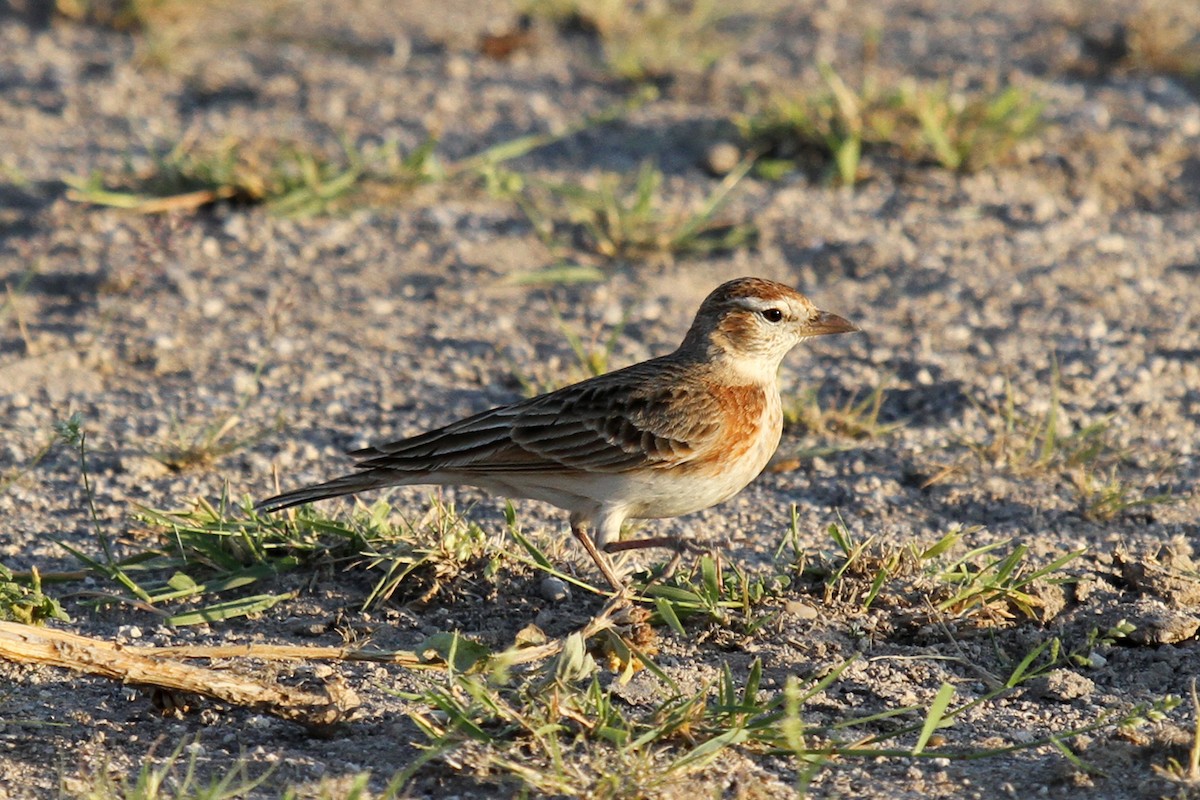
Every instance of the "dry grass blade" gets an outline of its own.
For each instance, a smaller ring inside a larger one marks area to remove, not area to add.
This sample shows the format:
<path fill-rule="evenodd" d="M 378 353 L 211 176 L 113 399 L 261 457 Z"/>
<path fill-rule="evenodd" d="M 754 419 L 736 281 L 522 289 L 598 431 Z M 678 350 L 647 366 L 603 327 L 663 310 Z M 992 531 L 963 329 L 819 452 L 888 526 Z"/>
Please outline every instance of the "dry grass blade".
<path fill-rule="evenodd" d="M 1200 787 L 1200 696 L 1197 692 L 1197 683 L 1196 678 L 1192 678 L 1190 684 L 1190 702 L 1194 719 L 1192 736 L 1186 764 L 1182 763 L 1174 758 L 1169 758 L 1165 766 L 1153 765 L 1155 772 L 1178 785 L 1193 789 Z"/>
<path fill-rule="evenodd" d="M 127 683 L 158 687 L 168 690 L 203 695 L 314 727 L 327 727 L 349 719 L 360 703 L 354 691 L 335 682 L 327 684 L 320 693 L 261 682 L 225 671 L 206 669 L 176 663 L 168 659 L 132 652 L 113 643 L 89 638 L 61 631 L 36 628 L 15 623 L 0 622 L 0 656 L 16 663 L 43 664 L 101 676 Z"/>
<path fill-rule="evenodd" d="M 425 663 L 414 651 L 386 651 L 338 647 L 255 644 L 239 645 L 198 645 L 153 647 L 123 646 L 124 651 L 147 656 L 174 659 L 227 659 L 242 658 L 266 661 L 343 661 L 398 664 L 409 667 L 418 667 Z"/>

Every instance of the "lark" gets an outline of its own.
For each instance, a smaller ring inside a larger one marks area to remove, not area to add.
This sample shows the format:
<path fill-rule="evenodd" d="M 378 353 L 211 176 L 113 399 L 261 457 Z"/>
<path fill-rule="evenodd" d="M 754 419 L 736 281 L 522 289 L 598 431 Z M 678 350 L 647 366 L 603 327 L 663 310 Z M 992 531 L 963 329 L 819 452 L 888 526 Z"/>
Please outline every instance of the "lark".
<path fill-rule="evenodd" d="M 568 511 L 571 530 L 615 591 L 625 588 L 606 556 L 615 552 L 647 547 L 684 547 L 683 542 L 663 536 L 620 542 L 621 525 L 627 520 L 678 517 L 710 507 L 734 497 L 762 471 L 780 443 L 783 413 L 777 372 L 784 357 L 804 339 L 859 330 L 843 317 L 818 309 L 808 298 L 784 284 L 747 276 L 721 284 L 702 303 L 689 330 L 674 352 L 522 401 L 485 411 L 423 434 L 351 452 L 357 472 L 262 500 L 256 508 L 267 511 L 393 485 L 470 485 L 504 497 L 537 499 Z"/>

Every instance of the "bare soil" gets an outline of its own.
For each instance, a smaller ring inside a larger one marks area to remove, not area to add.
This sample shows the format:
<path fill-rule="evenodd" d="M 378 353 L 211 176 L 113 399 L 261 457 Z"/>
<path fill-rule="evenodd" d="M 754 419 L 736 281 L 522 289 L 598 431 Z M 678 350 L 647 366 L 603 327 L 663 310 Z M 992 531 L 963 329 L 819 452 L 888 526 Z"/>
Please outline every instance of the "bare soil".
<path fill-rule="evenodd" d="M 599 337 L 628 317 L 610 360 L 616 367 L 673 349 L 701 298 L 722 280 L 748 273 L 788 282 L 865 333 L 812 342 L 785 363 L 783 381 L 790 398 L 812 389 L 826 408 L 886 385 L 880 421 L 903 424 L 888 434 L 859 440 L 788 430 L 774 469 L 729 503 L 651 529 L 693 538 L 748 570 L 764 569 L 796 510 L 801 546 L 831 552 L 830 523 L 884 544 L 931 543 L 957 524 L 972 547 L 1012 538 L 1038 563 L 1086 547 L 1064 571 L 1075 578 L 1038 617 L 936 625 L 890 594 L 864 612 L 850 582 L 826 601 L 822 586 L 797 583 L 776 601 L 780 617 L 754 636 L 701 626 L 687 641 L 660 629 L 661 664 L 680 686 L 700 688 L 728 663 L 737 675 L 760 657 L 768 692 L 863 653 L 813 710 L 812 725 L 930 700 L 944 680 L 967 699 L 1050 636 L 1074 645 L 1124 618 L 1138 629 L 1088 666 L 1071 665 L 960 720 L 942 733 L 954 745 L 998 748 L 1088 724 L 1103 712 L 1186 692 L 1200 669 L 1200 601 L 1190 556 L 1200 533 L 1200 106 L 1195 82 L 1106 60 L 1123 4 L 900 0 L 766 7 L 731 19 L 738 46 L 708 69 L 663 83 L 661 97 L 613 124 L 592 128 L 508 164 L 529 176 L 578 181 L 602 171 L 633 173 L 646 158 L 663 169 L 666 204 L 689 209 L 717 185 L 701 165 L 714 142 L 730 138 L 746 87 L 818 86 L 822 59 L 855 76 L 864 35 L 881 30 L 876 69 L 970 90 L 1015 83 L 1045 99 L 1048 129 L 1013 161 L 972 175 L 867 160 L 867 179 L 851 191 L 800 171 L 775 182 L 747 179 L 722 216 L 758 225 L 758 242 L 729 254 L 616 262 L 576 253 L 606 279 L 583 285 L 528 285 L 512 279 L 558 263 L 521 210 L 469 183 L 437 184 L 333 215 L 288 219 L 250 205 L 146 216 L 69 201 L 64 179 L 147 167 L 152 148 L 181 140 L 276 137 L 335 149 L 339 136 L 416 147 L 433 131 L 447 163 L 519 135 L 554 131 L 629 97 L 632 87 L 604 72 L 595 38 L 534 23 L 535 45 L 501 61 L 480 53 L 479 36 L 512 27 L 517 13 L 506 4 L 363 1 L 348 5 L 292 2 L 203 16 L 159 37 L 29 12 L 40 3 L 0 5 L 0 274 L 9 291 L 0 320 L 0 561 L 13 570 L 70 571 L 81 566 L 58 543 L 96 552 L 95 524 L 132 552 L 144 530 L 136 509 L 184 507 L 196 498 L 262 496 L 338 473 L 346 448 L 413 433 L 522 396 L 522 379 L 563 380 L 575 363 L 561 325 Z M 376 791 L 416 757 L 420 736 L 398 694 L 431 678 L 373 664 L 335 667 L 365 700 L 365 716 L 326 739 L 288 722 L 210 703 L 182 716 L 163 715 L 140 693 L 100 678 L 0 663 L 0 797 L 54 797 L 101 767 L 120 774 L 196 734 L 213 769 L 242 755 L 274 771 L 262 796 L 370 769 Z M 86 593 L 118 591 L 99 577 L 60 586 L 75 632 L 133 643 L 273 642 L 412 648 L 432 632 L 457 630 L 499 648 L 530 622 L 563 636 L 600 608 L 582 592 L 555 603 L 530 573 L 468 574 L 430 602 L 358 611 L 370 583 L 360 572 L 281 576 L 275 589 L 300 595 L 256 618 L 175 630 L 134 605 L 92 609 Z M 976 760 L 850 759 L 818 774 L 812 796 L 1149 798 L 1189 793 L 1152 769 L 1185 758 L 1194 718 L 1186 703 L 1160 723 L 1075 740 L 1085 772 L 1049 746 Z M 1051 407 L 1056 380 L 1064 433 L 1103 421 L 1116 477 L 1137 497 L 1170 495 L 1171 501 L 1098 516 L 1078 494 L 1068 464 L 1020 471 L 977 455 L 970 444 L 993 441 L 1008 390 L 1017 409 L 1038 419 Z M 794 763 L 732 748 L 711 768 L 662 787 L 660 796 L 789 797 Z M 240 430 L 266 434 L 210 464 L 174 471 L 155 458 L 166 440 L 237 412 Z M 516 783 L 434 761 L 406 789 L 413 798 L 517 794 Z M 523 501 L 519 521 L 567 568 L 591 575 L 557 510 Z M 84 494 L 77 450 L 54 442 L 54 423 L 82 414 L 96 521 Z M 503 498 L 444 490 L 489 532 L 503 529 Z M 632 707 L 654 701 L 662 687 L 644 670 L 619 692 Z M 396 490 L 389 500 L 419 516 L 429 490 Z M 1195 26 L 1190 3 L 1170 5 Z"/>

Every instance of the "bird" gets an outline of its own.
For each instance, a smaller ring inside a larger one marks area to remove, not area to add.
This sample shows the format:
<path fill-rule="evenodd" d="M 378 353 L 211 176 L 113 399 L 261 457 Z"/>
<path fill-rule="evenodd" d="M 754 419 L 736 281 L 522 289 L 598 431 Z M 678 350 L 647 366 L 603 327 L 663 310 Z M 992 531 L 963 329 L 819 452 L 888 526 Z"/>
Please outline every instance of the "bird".
<path fill-rule="evenodd" d="M 808 338 L 861 330 L 843 317 L 818 309 L 807 297 L 785 284 L 757 277 L 742 277 L 722 283 L 703 300 L 681 344 L 673 352 L 527 399 L 490 409 L 425 433 L 348 452 L 356 472 L 264 499 L 255 505 L 263 513 L 382 487 L 412 485 L 469 485 L 504 497 L 541 500 L 568 512 L 571 531 L 617 593 L 625 588 L 607 557 L 613 553 L 648 547 L 686 547 L 681 540 L 659 536 L 620 542 L 621 525 L 628 519 L 661 519 L 689 514 L 729 500 L 760 474 L 780 444 L 783 417 L 778 372 L 785 355 Z"/>

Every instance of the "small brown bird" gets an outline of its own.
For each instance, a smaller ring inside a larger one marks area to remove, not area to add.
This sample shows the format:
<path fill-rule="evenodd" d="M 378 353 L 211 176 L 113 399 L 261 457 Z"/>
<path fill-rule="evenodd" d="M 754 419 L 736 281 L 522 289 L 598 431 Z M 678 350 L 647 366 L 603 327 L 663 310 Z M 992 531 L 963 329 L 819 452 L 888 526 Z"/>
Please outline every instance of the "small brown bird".
<path fill-rule="evenodd" d="M 737 493 L 761 472 L 779 444 L 783 421 L 777 371 L 784 356 L 804 338 L 859 330 L 844 318 L 818 309 L 804 296 L 783 284 L 759 278 L 737 278 L 718 287 L 705 299 L 681 345 L 674 352 L 523 401 L 489 410 L 424 434 L 352 452 L 358 472 L 263 500 L 256 508 L 271 511 L 313 501 L 394 485 L 471 485 L 504 496 L 541 500 L 568 511 L 572 531 L 617 591 L 624 587 L 601 552 L 676 545 L 663 537 L 619 542 L 620 527 L 626 519 L 678 517 L 723 502 Z"/>

